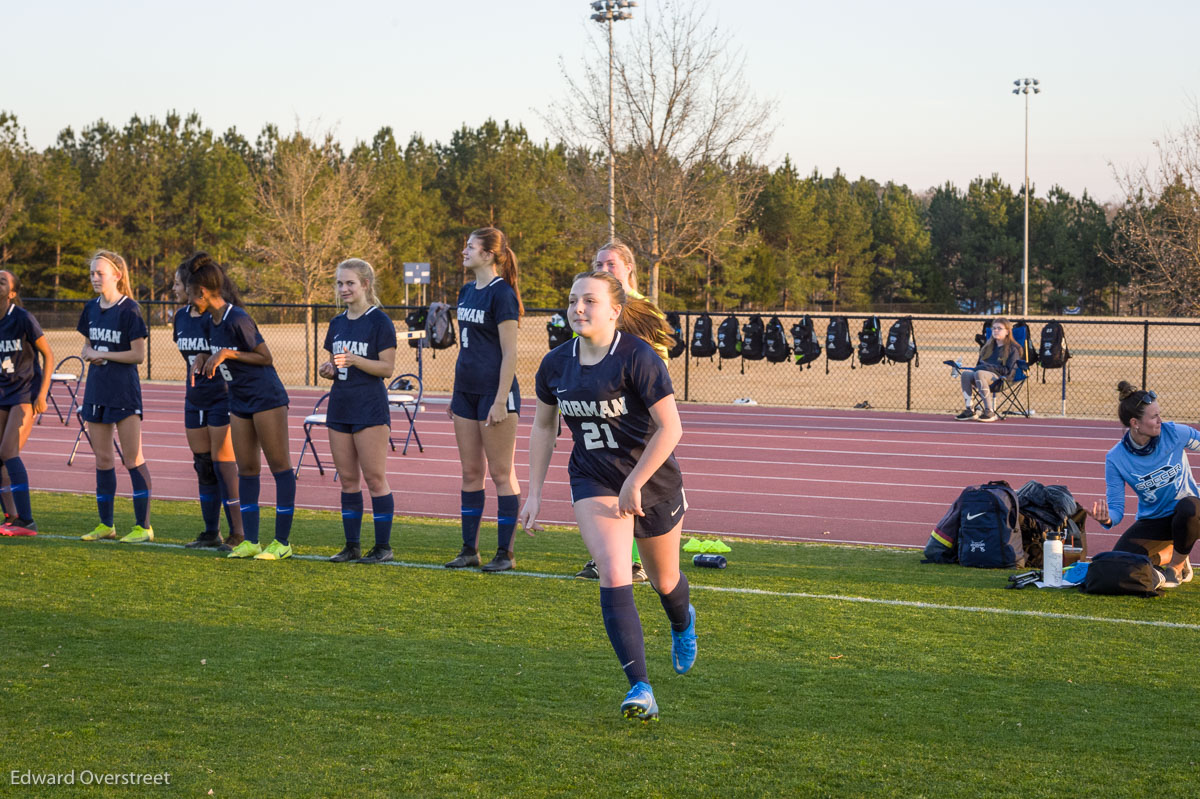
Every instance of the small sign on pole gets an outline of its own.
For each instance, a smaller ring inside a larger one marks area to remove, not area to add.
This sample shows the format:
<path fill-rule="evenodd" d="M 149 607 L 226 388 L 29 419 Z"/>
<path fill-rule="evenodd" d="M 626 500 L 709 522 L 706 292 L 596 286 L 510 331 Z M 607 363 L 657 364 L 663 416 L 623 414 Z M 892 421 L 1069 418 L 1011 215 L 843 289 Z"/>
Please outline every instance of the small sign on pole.
<path fill-rule="evenodd" d="M 420 285 L 422 286 L 430 284 L 430 263 L 426 262 L 403 262 L 405 293 L 405 305 L 407 306 L 409 302 L 408 289 L 409 285 Z M 422 288 L 422 296 L 424 291 Z"/>

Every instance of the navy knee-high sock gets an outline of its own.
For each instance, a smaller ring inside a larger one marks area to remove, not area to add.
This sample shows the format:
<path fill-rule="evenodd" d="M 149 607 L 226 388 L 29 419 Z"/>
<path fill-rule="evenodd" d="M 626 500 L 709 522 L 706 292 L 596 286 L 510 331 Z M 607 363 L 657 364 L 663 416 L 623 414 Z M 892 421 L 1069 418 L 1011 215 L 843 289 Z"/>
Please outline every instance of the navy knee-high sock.
<path fill-rule="evenodd" d="M 198 475 L 198 495 L 201 511 L 206 533 L 214 534 L 219 531 L 219 523 L 221 500 L 221 487 L 219 481 L 214 478 L 210 483 L 208 477 Z"/>
<path fill-rule="evenodd" d="M 342 521 L 345 539 L 347 544 L 359 545 L 360 540 L 361 522 L 363 510 L 363 499 L 361 491 L 354 492 L 342 492 L 340 498 Z"/>
<path fill-rule="evenodd" d="M 673 629 L 677 632 L 682 632 L 690 626 L 690 614 L 688 610 L 690 602 L 690 593 L 688 580 L 684 574 L 680 572 L 679 581 L 673 590 L 665 594 L 659 593 L 659 598 Z"/>
<path fill-rule="evenodd" d="M 109 527 L 113 527 L 113 512 L 116 487 L 116 473 L 114 468 L 96 470 L 96 495 L 99 517 L 102 524 Z"/>
<path fill-rule="evenodd" d="M 604 625 L 614 651 L 631 686 L 638 682 L 648 682 L 645 656 L 643 632 L 635 602 L 632 585 L 610 588 L 600 587 L 600 603 Z"/>
<path fill-rule="evenodd" d="M 513 540 L 519 507 L 519 495 L 498 496 L 498 514 L 497 518 L 498 530 L 498 549 L 511 553 L 513 549 Z"/>
<path fill-rule="evenodd" d="M 0 469 L 0 506 L 2 506 L 4 515 L 8 517 L 16 518 L 16 509 L 12 498 L 11 485 L 11 480 L 7 471 Z M 0 460 L 0 467 L 4 463 Z"/>
<path fill-rule="evenodd" d="M 259 540 L 259 529 L 260 511 L 259 506 L 260 484 L 260 475 L 239 475 L 238 484 L 240 499 L 239 504 L 243 524 L 245 540 L 257 544 Z"/>
<path fill-rule="evenodd" d="M 236 463 L 232 461 L 214 461 L 214 468 L 220 488 L 220 496 L 224 509 L 226 518 L 230 531 L 234 533 L 242 533 L 242 520 L 240 506 Z"/>
<path fill-rule="evenodd" d="M 296 484 L 295 474 L 289 469 L 273 473 L 276 487 L 276 502 L 275 539 L 285 545 L 289 543 L 294 507 Z"/>
<path fill-rule="evenodd" d="M 394 514 L 394 495 L 390 492 L 379 496 L 372 496 L 372 505 L 375 539 L 375 546 L 379 548 L 390 549 L 390 538 Z"/>
<path fill-rule="evenodd" d="M 461 492 L 461 511 L 463 547 L 473 552 L 477 551 L 478 537 L 478 532 L 485 502 L 485 494 L 484 490 Z"/>
<path fill-rule="evenodd" d="M 32 521 L 32 514 L 27 472 L 20 455 L 3 461 L 3 466 L 8 470 L 11 486 L 10 486 L 17 516 L 23 520 Z"/>
<path fill-rule="evenodd" d="M 133 501 L 136 525 L 149 530 L 149 510 L 151 494 L 151 479 L 147 464 L 143 463 L 129 471 L 133 489 Z"/>

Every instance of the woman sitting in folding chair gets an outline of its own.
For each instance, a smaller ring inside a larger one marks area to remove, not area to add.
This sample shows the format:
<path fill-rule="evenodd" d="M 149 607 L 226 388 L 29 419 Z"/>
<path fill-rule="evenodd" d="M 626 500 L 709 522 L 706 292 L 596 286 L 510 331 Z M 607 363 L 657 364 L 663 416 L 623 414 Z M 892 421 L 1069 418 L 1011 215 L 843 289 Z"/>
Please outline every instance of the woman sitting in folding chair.
<path fill-rule="evenodd" d="M 997 318 L 992 321 L 991 336 L 981 347 L 976 365 L 972 368 L 961 368 L 961 386 L 966 410 L 956 416 L 957 420 L 975 420 L 992 423 L 1000 418 L 993 407 L 992 384 L 998 380 L 1011 380 L 1017 373 L 1022 347 L 1012 338 L 1012 325 L 1007 318 Z M 978 393 L 983 412 L 975 408 L 973 393 Z"/>

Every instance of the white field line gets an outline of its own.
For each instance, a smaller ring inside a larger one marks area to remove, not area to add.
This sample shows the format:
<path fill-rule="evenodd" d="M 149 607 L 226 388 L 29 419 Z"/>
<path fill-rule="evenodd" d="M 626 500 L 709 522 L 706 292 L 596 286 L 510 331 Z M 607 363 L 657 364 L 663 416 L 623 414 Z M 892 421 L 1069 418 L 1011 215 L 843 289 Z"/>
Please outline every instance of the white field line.
<path fill-rule="evenodd" d="M 834 602 L 843 602 L 911 608 L 921 610 L 948 611 L 1086 622 L 1106 623 L 1188 630 L 1200 632 L 1200 624 L 1152 620 L 1117 618 L 1055 612 L 978 606 L 962 606 L 936 603 L 845 595 L 776 591 L 739 587 L 692 585 L 695 590 L 744 595 L 796 599 L 809 599 Z M 498 573 L 502 576 L 575 581 L 574 576 L 521 571 Z M 442 565 L 393 561 L 379 565 L 448 572 Z M 311 555 L 294 555 L 292 558 L 316 562 L 329 560 L 325 556 Z M 151 543 L 131 546 L 147 546 L 183 550 L 180 544 Z M 75 541 L 74 537 L 55 535 L 45 535 L 40 537 L 58 540 Z M 114 542 L 94 542 L 103 545 L 120 545 Z"/>

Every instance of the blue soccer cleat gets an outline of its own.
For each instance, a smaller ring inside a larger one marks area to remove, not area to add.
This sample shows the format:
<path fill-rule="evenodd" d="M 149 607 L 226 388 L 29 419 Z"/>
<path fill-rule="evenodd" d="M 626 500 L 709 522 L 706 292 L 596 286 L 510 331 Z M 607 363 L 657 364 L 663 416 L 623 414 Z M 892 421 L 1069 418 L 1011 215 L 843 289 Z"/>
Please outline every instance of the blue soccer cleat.
<path fill-rule="evenodd" d="M 639 681 L 633 685 L 626 695 L 621 706 L 623 717 L 629 720 L 636 720 L 646 722 L 658 720 L 658 707 L 651 687 L 648 683 Z"/>
<path fill-rule="evenodd" d="M 680 674 L 685 674 L 692 668 L 697 656 L 697 637 L 695 629 L 696 612 L 693 606 L 689 605 L 689 615 L 690 619 L 689 626 L 682 632 L 671 631 L 672 640 L 671 651 L 672 664 L 675 671 Z"/>

